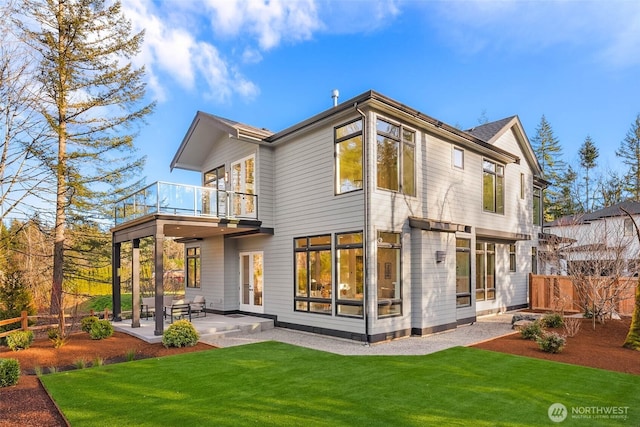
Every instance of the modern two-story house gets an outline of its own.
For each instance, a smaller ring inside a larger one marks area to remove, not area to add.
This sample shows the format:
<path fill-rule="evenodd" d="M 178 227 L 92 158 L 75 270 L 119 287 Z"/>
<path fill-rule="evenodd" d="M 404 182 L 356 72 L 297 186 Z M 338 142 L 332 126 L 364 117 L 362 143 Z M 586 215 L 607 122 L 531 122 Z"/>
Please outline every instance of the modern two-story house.
<path fill-rule="evenodd" d="M 537 238 L 541 229 L 541 194 L 546 181 L 519 119 L 515 116 L 462 131 L 371 90 L 276 133 L 198 111 L 175 155 L 170 167 L 194 171 L 202 175 L 202 187 L 156 183 L 118 203 L 113 236 L 114 305 L 116 317 L 120 312 L 120 248 L 124 242 L 133 242 L 133 289 L 136 302 L 136 245 L 140 238 L 154 236 L 156 243 L 155 270 L 163 271 L 162 242 L 166 237 L 179 237 L 185 244 L 186 296 L 205 295 L 209 311 L 225 314 L 248 313 L 273 318 L 278 326 L 372 342 L 410 335 L 421 335 L 449 329 L 474 321 L 477 315 L 527 306 L 529 273 L 536 268 Z M 156 306 L 162 302 L 162 275 L 156 274 Z M 156 319 L 156 334 L 162 334 L 162 319 Z"/>

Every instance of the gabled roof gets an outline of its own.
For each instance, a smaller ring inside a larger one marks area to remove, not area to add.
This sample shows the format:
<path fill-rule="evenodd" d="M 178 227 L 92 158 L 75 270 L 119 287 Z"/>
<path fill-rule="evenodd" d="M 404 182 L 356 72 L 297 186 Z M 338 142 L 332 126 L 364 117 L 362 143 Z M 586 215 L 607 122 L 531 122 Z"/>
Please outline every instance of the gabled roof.
<path fill-rule="evenodd" d="M 337 105 L 288 128 L 276 133 L 231 120 L 198 111 L 171 163 L 171 168 L 199 171 L 214 142 L 225 136 L 257 143 L 276 144 L 289 140 L 293 135 L 315 126 L 330 117 L 367 107 L 402 115 L 439 134 L 456 143 L 505 163 L 519 163 L 520 157 L 494 145 L 495 138 L 515 125 L 519 140 L 527 140 L 519 120 L 516 116 L 481 126 L 472 131 L 463 131 L 440 121 L 374 91 L 370 90 Z"/>
<path fill-rule="evenodd" d="M 606 218 L 626 216 L 625 210 L 632 215 L 640 215 L 640 202 L 631 200 L 627 200 L 617 204 L 594 211 L 590 213 L 571 215 L 559 218 L 549 223 L 545 224 L 545 227 L 561 226 L 581 224 L 587 224 L 594 221 Z"/>
<path fill-rule="evenodd" d="M 238 139 L 261 141 L 273 135 L 273 132 L 263 128 L 262 129 L 200 111 L 198 111 L 195 116 L 176 153 L 170 165 L 171 169 L 178 168 L 188 170 L 200 171 L 200 166 L 210 152 L 211 147 L 214 142 L 224 136 L 229 136 Z"/>
<path fill-rule="evenodd" d="M 484 141 L 489 144 L 494 144 L 506 131 L 513 130 L 520 147 L 524 153 L 525 157 L 529 164 L 535 172 L 536 184 L 545 186 L 550 183 L 544 179 L 542 169 L 539 163 L 518 116 L 514 115 L 503 119 L 483 124 L 467 130 L 468 133 Z"/>
<path fill-rule="evenodd" d="M 483 124 L 467 130 L 467 132 L 476 137 L 486 142 L 490 141 L 499 133 L 504 129 L 506 125 L 513 120 L 517 116 L 512 116 L 500 120 Z"/>

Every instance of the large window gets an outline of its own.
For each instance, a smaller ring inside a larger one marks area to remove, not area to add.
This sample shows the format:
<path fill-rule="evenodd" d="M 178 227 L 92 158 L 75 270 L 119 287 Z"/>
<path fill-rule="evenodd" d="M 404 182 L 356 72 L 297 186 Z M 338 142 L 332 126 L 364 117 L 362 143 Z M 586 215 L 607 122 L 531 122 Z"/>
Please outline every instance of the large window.
<path fill-rule="evenodd" d="M 378 306 L 378 317 L 385 317 L 402 314 L 401 277 L 401 236 L 399 233 L 383 232 L 379 231 L 377 235 L 377 284 Z"/>
<path fill-rule="evenodd" d="M 483 210 L 489 212 L 500 213 L 504 213 L 504 166 L 489 160 L 485 159 L 483 163 Z"/>
<path fill-rule="evenodd" d="M 416 192 L 415 179 L 415 132 L 408 130 L 401 126 L 393 124 L 381 119 L 376 120 L 377 138 L 377 187 L 388 190 L 401 192 L 408 195 L 415 196 Z"/>
<path fill-rule="evenodd" d="M 332 306 L 332 288 L 331 235 L 326 235 L 312 237 L 294 238 L 295 270 L 295 310 L 300 311 L 331 314 Z"/>
<path fill-rule="evenodd" d="M 490 300 L 495 299 L 495 243 L 485 242 L 476 242 L 476 300 L 479 301 Z"/>
<path fill-rule="evenodd" d="M 467 239 L 456 239 L 456 307 L 467 307 L 471 305 L 471 242 Z"/>
<path fill-rule="evenodd" d="M 335 193 L 339 194 L 362 189 L 363 187 L 363 172 L 362 167 L 363 153 L 362 118 L 353 122 L 335 128 L 335 154 L 336 184 Z"/>
<path fill-rule="evenodd" d="M 337 295 L 337 314 L 342 316 L 363 317 L 364 270 L 363 265 L 363 232 L 356 232 L 354 233 L 345 233 L 336 235 Z"/>
<path fill-rule="evenodd" d="M 186 261 L 187 267 L 186 276 L 187 274 L 186 283 L 187 288 L 200 288 L 200 270 L 201 268 L 200 247 L 188 247 L 186 250 Z"/>
<path fill-rule="evenodd" d="M 227 196 L 225 192 L 226 188 L 226 173 L 224 165 L 204 173 L 203 187 L 211 188 L 211 190 L 203 190 L 202 197 L 203 202 L 202 209 L 203 215 L 226 216 L 226 198 Z"/>
<path fill-rule="evenodd" d="M 539 187 L 534 187 L 533 192 L 533 224 L 538 226 L 542 225 L 542 191 Z"/>

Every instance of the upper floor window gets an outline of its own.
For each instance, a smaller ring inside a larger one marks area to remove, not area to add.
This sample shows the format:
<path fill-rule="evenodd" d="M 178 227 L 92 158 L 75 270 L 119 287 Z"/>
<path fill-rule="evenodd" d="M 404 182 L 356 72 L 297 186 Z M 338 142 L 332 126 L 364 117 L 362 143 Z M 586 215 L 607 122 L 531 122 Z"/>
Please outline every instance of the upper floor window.
<path fill-rule="evenodd" d="M 452 154 L 452 163 L 455 168 L 464 169 L 464 150 L 458 147 L 453 147 Z"/>
<path fill-rule="evenodd" d="M 634 236 L 634 225 L 632 219 L 628 218 L 624 218 L 624 236 Z"/>
<path fill-rule="evenodd" d="M 362 168 L 363 148 L 363 131 L 363 121 L 360 119 L 335 128 L 334 132 L 335 148 L 335 163 L 336 177 L 335 190 L 336 194 L 340 194 L 352 191 L 363 189 L 363 172 Z"/>
<path fill-rule="evenodd" d="M 483 211 L 498 213 L 504 214 L 504 166 L 498 163 L 485 159 L 483 162 Z"/>
<path fill-rule="evenodd" d="M 415 181 L 415 132 L 408 130 L 401 126 L 393 124 L 379 118 L 376 122 L 377 135 L 377 187 L 383 189 L 402 192 L 408 195 L 415 196 L 416 192 Z"/>
<path fill-rule="evenodd" d="M 542 191 L 539 187 L 534 187 L 533 192 L 533 224 L 538 226 L 542 225 Z"/>

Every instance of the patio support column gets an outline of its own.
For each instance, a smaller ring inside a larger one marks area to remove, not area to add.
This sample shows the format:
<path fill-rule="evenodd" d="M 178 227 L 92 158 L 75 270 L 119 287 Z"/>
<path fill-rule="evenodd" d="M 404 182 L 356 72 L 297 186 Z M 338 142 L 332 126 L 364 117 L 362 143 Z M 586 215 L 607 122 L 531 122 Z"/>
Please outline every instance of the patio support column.
<path fill-rule="evenodd" d="M 140 239 L 134 239 L 132 243 L 132 328 L 140 328 Z"/>
<path fill-rule="evenodd" d="M 155 314 L 155 328 L 154 335 L 158 336 L 163 335 L 164 329 L 163 302 L 164 292 L 163 281 L 164 277 L 163 254 L 164 235 L 156 232 L 155 237 L 154 263 L 155 283 L 155 308 L 156 306 Z"/>
<path fill-rule="evenodd" d="M 112 239 L 112 301 L 113 321 L 121 321 L 121 280 L 120 276 L 121 258 L 121 243 L 113 243 Z"/>

